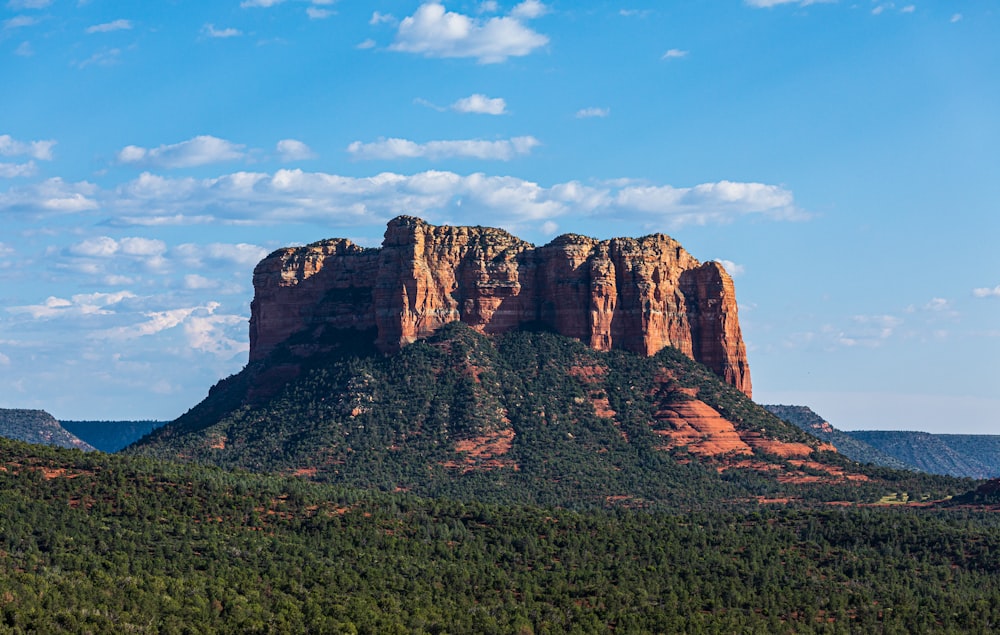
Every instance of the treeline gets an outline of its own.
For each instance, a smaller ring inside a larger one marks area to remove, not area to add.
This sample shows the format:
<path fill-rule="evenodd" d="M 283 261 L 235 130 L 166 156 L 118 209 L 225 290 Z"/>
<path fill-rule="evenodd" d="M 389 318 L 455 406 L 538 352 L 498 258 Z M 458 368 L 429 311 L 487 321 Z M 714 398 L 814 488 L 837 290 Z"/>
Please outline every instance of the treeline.
<path fill-rule="evenodd" d="M 685 514 L 627 509 L 576 512 L 551 508 L 425 499 L 403 493 L 381 493 L 140 458 L 81 453 L 0 441 L 0 633 L 126 632 L 147 633 L 625 633 L 658 632 L 717 633 L 990 632 L 1000 620 L 1000 519 L 996 515 L 924 509 L 765 507 L 754 505 Z"/>

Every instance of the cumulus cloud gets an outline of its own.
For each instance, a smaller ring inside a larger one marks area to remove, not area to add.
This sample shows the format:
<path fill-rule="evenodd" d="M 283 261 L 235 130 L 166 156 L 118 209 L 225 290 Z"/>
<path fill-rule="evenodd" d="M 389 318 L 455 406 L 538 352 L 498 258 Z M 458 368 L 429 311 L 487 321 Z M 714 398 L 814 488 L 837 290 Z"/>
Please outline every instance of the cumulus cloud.
<path fill-rule="evenodd" d="M 992 288 L 987 287 L 981 288 L 977 288 L 972 291 L 973 295 L 978 298 L 995 297 L 1000 297 L 1000 285 Z"/>
<path fill-rule="evenodd" d="M 226 327 L 241 326 L 246 322 L 246 316 L 217 314 L 216 312 L 221 305 L 217 302 L 209 302 L 203 305 L 158 311 L 150 311 L 143 314 L 145 320 L 139 323 L 107 329 L 97 332 L 91 336 L 97 339 L 106 339 L 124 341 L 153 335 L 181 326 L 188 346 L 194 351 L 212 354 L 222 358 L 229 358 L 235 355 L 249 350 L 249 344 L 228 336 Z"/>
<path fill-rule="evenodd" d="M 513 231 L 536 231 L 546 222 L 553 228 L 564 215 L 591 216 L 622 220 L 643 230 L 675 229 L 682 226 L 727 223 L 750 216 L 772 220 L 801 220 L 810 216 L 796 205 L 791 191 L 773 184 L 723 181 L 683 187 L 630 180 L 583 183 L 575 180 L 544 185 L 517 177 L 433 170 L 409 174 L 387 172 L 360 177 L 282 168 L 272 173 L 241 171 L 210 178 L 176 177 L 147 172 L 107 190 L 86 182 L 70 183 L 57 179 L 0 190 L 0 212 L 42 216 L 59 213 L 82 212 L 105 216 L 104 227 L 148 227 L 207 223 L 242 224 L 309 223 L 352 225 L 379 224 L 400 213 L 422 215 L 432 222 L 480 223 L 483 218 Z M 355 146 L 355 152 L 365 158 L 411 156 L 438 157 L 455 155 L 502 158 L 517 154 L 517 146 L 511 142 L 444 142 L 436 146 L 400 140 L 396 145 L 383 141 Z M 69 255 L 83 259 L 86 249 L 100 250 L 101 245 L 82 242 Z M 250 265 L 262 256 L 264 249 L 256 246 L 245 259 L 233 259 Z M 191 253 L 168 251 L 161 255 L 168 260 L 193 257 Z M 208 265 L 223 252 L 216 250 L 200 261 Z M 538 143 L 529 137 L 520 148 L 525 153 Z M 121 238 L 116 240 L 118 256 L 124 255 Z M 101 265 L 94 273 L 101 273 L 109 266 Z M 128 277 L 128 270 L 111 272 Z"/>
<path fill-rule="evenodd" d="M 469 158 L 507 161 L 519 156 L 528 154 L 541 143 L 533 136 L 522 136 L 503 140 L 492 141 L 478 140 L 456 140 L 432 141 L 422 144 L 410 140 L 397 138 L 381 139 L 375 142 L 365 143 L 356 140 L 348 146 L 348 151 L 357 159 L 373 159 L 382 160 L 408 158 L 424 158 L 435 160 L 450 158 Z"/>
<path fill-rule="evenodd" d="M 267 255 L 268 251 L 260 246 L 244 243 L 233 244 L 227 243 L 212 243 L 204 245 L 186 243 L 177 246 L 174 251 L 186 266 L 202 268 L 207 264 L 220 263 L 234 264 L 246 267 L 253 267 Z"/>
<path fill-rule="evenodd" d="M 355 47 L 360 50 L 364 50 L 373 48 L 376 46 L 376 42 L 372 39 L 368 38 L 357 44 Z"/>
<path fill-rule="evenodd" d="M 237 37 L 242 35 L 242 31 L 235 28 L 225 28 L 217 29 L 212 23 L 207 23 L 202 28 L 202 33 L 206 36 L 212 38 L 228 38 Z"/>
<path fill-rule="evenodd" d="M 378 11 L 374 11 L 368 23 L 373 26 L 385 23 L 393 24 L 397 22 L 396 18 L 391 14 L 384 14 Z"/>
<path fill-rule="evenodd" d="M 245 158 L 244 145 L 234 143 L 209 135 L 201 135 L 180 143 L 149 149 L 133 145 L 127 146 L 118 153 L 119 163 L 168 168 L 180 168 L 195 167 L 214 163 L 238 160 Z"/>
<path fill-rule="evenodd" d="M 0 135 L 0 156 L 28 156 L 34 159 L 47 161 L 53 159 L 53 154 L 52 150 L 57 142 L 53 140 L 43 140 L 23 142 L 14 139 L 9 135 Z"/>
<path fill-rule="evenodd" d="M 602 118 L 610 116 L 610 108 L 588 107 L 578 110 L 575 114 L 575 118 Z"/>
<path fill-rule="evenodd" d="M 51 178 L 41 182 L 21 187 L 11 188 L 4 192 L 0 192 L 0 213 L 9 212 L 44 215 L 49 214 L 76 213 L 98 209 L 99 205 L 94 197 L 101 191 L 96 185 L 86 182 L 68 183 L 59 178 Z"/>
<path fill-rule="evenodd" d="M 449 106 L 453 110 L 462 113 L 468 113 L 498 115 L 505 114 L 506 110 L 506 101 L 502 98 L 491 98 L 479 93 L 460 99 Z"/>
<path fill-rule="evenodd" d="M 730 260 L 722 259 L 716 259 L 716 262 L 720 263 L 726 271 L 731 277 L 736 277 L 745 273 L 745 266 L 737 264 Z"/>
<path fill-rule="evenodd" d="M 32 161 L 20 164 L 0 162 L 0 178 L 13 178 L 33 176 L 37 171 L 35 163 Z"/>
<path fill-rule="evenodd" d="M 675 48 L 673 48 L 666 51 L 660 58 L 664 60 L 685 58 L 689 55 L 689 51 Z"/>
<path fill-rule="evenodd" d="M 525 0 L 518 4 L 511 10 L 510 15 L 515 18 L 524 19 L 533 19 L 549 13 L 550 9 L 544 4 L 538 0 Z"/>
<path fill-rule="evenodd" d="M 308 145 L 300 141 L 293 139 L 286 139 L 279 141 L 276 145 L 276 149 L 282 161 L 296 161 L 314 159 L 317 155 L 310 149 Z"/>
<path fill-rule="evenodd" d="M 90 34 L 99 33 L 103 33 L 121 30 L 131 30 L 133 26 L 130 20 L 124 19 L 118 19 L 111 22 L 104 23 L 91 26 L 86 29 L 86 33 Z"/>
<path fill-rule="evenodd" d="M 428 2 L 420 6 L 413 15 L 403 19 L 398 28 L 396 39 L 390 50 L 420 54 L 429 57 L 474 57 L 482 64 L 503 62 L 509 57 L 524 56 L 548 43 L 548 38 L 525 26 L 517 16 L 494 17 L 483 20 L 448 11 L 439 2 Z"/>
<path fill-rule="evenodd" d="M 262 7 L 271 7 L 282 3 L 286 0 L 245 0 L 240 4 L 241 8 Z"/>
<path fill-rule="evenodd" d="M 114 311 L 113 306 L 136 296 L 131 291 L 121 291 L 112 293 L 95 293 L 74 295 L 69 299 L 50 296 L 42 304 L 36 305 L 15 306 L 7 308 L 8 312 L 14 314 L 25 314 L 36 320 L 44 320 L 61 317 L 75 317 L 91 315 L 111 315 Z"/>

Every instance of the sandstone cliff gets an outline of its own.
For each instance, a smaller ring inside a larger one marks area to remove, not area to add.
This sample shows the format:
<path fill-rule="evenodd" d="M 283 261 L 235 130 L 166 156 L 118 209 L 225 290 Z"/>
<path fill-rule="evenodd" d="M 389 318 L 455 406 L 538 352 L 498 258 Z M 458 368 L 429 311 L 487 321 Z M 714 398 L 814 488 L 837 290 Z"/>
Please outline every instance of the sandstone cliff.
<path fill-rule="evenodd" d="M 384 353 L 395 351 L 453 321 L 461 321 L 484 333 L 506 332 L 530 323 L 541 323 L 566 336 L 577 338 L 598 350 L 623 349 L 650 356 L 669 344 L 712 369 L 729 383 L 751 396 L 751 383 L 732 281 L 718 262 L 699 263 L 674 240 L 663 234 L 603 241 L 569 233 L 539 248 L 496 228 L 433 226 L 417 218 L 402 216 L 389 222 L 381 249 L 364 249 L 344 239 L 326 240 L 303 247 L 280 249 L 260 262 L 254 272 L 255 294 L 250 325 L 251 361 L 260 359 L 294 334 L 319 336 L 329 329 L 349 329 L 375 333 L 375 343 Z"/>

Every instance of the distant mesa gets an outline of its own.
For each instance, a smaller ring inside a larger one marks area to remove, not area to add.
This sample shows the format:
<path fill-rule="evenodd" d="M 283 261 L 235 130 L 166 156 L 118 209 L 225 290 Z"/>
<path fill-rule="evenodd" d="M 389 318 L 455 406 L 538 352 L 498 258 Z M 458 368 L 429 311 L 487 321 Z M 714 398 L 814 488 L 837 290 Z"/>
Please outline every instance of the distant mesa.
<path fill-rule="evenodd" d="M 259 263 L 254 270 L 250 328 L 250 362 L 264 359 L 281 344 L 297 341 L 302 357 L 318 353 L 333 332 L 351 329 L 384 353 L 392 353 L 452 322 L 462 322 L 484 334 L 497 334 L 537 325 L 579 340 L 598 350 L 622 349 L 650 357 L 668 345 L 703 364 L 748 396 L 752 394 L 750 373 L 739 323 L 733 281 L 718 262 L 700 263 L 671 238 L 663 234 L 602 240 L 571 234 L 561 236 L 539 248 L 499 229 L 480 227 L 433 226 L 416 217 L 399 216 L 388 223 L 382 248 L 363 248 L 343 238 L 277 250 Z"/>
<path fill-rule="evenodd" d="M 80 439 L 62 427 L 59 422 L 50 414 L 42 410 L 28 409 L 0 409 L 0 436 L 25 442 L 91 451 L 96 449 Z"/>

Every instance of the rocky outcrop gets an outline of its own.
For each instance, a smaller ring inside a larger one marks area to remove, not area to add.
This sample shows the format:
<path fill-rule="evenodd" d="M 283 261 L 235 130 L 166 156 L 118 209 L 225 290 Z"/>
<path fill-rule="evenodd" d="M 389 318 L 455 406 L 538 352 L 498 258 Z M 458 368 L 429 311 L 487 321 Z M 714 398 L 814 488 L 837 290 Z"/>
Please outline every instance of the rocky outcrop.
<path fill-rule="evenodd" d="M 749 396 L 751 384 L 732 281 L 718 262 L 700 263 L 666 234 L 603 240 L 568 234 L 538 248 L 502 230 L 482 227 L 433 226 L 417 218 L 402 216 L 389 222 L 381 249 L 364 249 L 344 239 L 322 241 L 308 246 L 278 250 L 259 263 L 254 272 L 255 294 L 250 327 L 251 361 L 262 358 L 293 335 L 319 336 L 329 329 L 374 330 L 376 347 L 387 353 L 430 334 L 448 322 L 461 321 L 484 333 L 503 333 L 531 323 L 539 323 L 600 350 L 623 349 L 649 356 L 670 345 L 707 366 Z"/>

